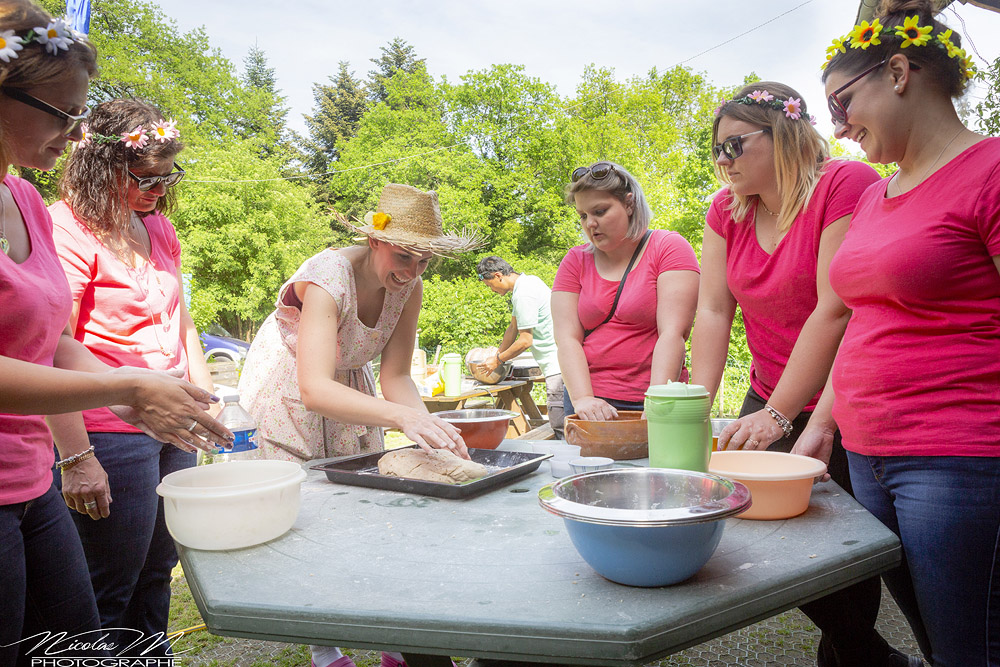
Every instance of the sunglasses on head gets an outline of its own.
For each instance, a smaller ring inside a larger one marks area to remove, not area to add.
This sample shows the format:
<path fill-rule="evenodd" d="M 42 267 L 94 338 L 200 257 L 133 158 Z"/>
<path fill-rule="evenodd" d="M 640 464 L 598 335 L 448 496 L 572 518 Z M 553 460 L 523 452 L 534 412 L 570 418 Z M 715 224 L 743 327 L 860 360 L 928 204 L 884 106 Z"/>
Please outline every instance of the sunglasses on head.
<path fill-rule="evenodd" d="M 599 162 L 587 167 L 579 167 L 572 172 L 571 178 L 571 182 L 575 183 L 585 176 L 589 173 L 595 180 L 602 180 L 616 170 L 614 165 L 608 162 Z"/>
<path fill-rule="evenodd" d="M 63 136 L 67 137 L 73 134 L 77 129 L 90 116 L 90 109 L 85 106 L 80 115 L 73 115 L 61 110 L 54 106 L 27 93 L 20 89 L 3 87 L 2 92 L 9 97 L 20 102 L 58 118 L 64 122 L 63 131 Z"/>
<path fill-rule="evenodd" d="M 719 160 L 723 154 L 731 160 L 739 158 L 743 153 L 743 147 L 742 140 L 747 137 L 769 131 L 765 128 L 760 130 L 729 138 L 717 145 L 713 146 L 712 150 L 715 161 Z"/>
<path fill-rule="evenodd" d="M 154 176 L 140 177 L 134 174 L 130 169 L 126 172 L 136 181 L 138 189 L 144 192 L 148 191 L 162 182 L 166 188 L 174 186 L 182 180 L 186 172 L 175 161 L 173 165 L 176 171 L 164 176 Z"/>

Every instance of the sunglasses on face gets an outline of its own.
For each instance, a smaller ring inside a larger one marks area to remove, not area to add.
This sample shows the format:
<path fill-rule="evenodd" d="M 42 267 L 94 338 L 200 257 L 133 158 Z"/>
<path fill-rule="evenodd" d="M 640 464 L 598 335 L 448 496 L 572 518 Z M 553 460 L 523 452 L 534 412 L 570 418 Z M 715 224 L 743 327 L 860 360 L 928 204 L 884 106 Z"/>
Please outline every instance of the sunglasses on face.
<path fill-rule="evenodd" d="M 140 177 L 128 170 L 127 173 L 136 181 L 138 189 L 143 192 L 148 191 L 162 182 L 166 188 L 174 186 L 182 180 L 186 172 L 175 161 L 173 165 L 176 171 L 164 176 L 156 176 Z"/>
<path fill-rule="evenodd" d="M 572 172 L 571 178 L 571 182 L 575 183 L 585 176 L 589 173 L 595 180 L 602 180 L 612 173 L 616 171 L 615 166 L 607 162 L 598 162 L 591 166 L 587 167 L 579 167 Z"/>
<path fill-rule="evenodd" d="M 9 88 L 3 87 L 2 92 L 9 97 L 27 105 L 61 119 L 64 123 L 62 135 L 67 137 L 73 134 L 77 129 L 90 116 L 90 109 L 86 106 L 80 115 L 72 115 L 53 106 L 17 88 Z"/>
<path fill-rule="evenodd" d="M 717 145 L 713 146 L 712 150 L 715 161 L 719 160 L 723 154 L 731 160 L 739 158 L 743 153 L 743 147 L 742 140 L 747 137 L 761 133 L 766 132 L 766 129 L 761 129 L 753 132 L 729 138 Z"/>
<path fill-rule="evenodd" d="M 847 120 L 847 112 L 846 105 L 840 100 L 838 96 L 851 86 L 860 80 L 878 69 L 888 61 L 884 58 L 883 60 L 865 70 L 840 87 L 828 96 L 828 106 L 832 119 L 835 124 L 846 124 Z"/>

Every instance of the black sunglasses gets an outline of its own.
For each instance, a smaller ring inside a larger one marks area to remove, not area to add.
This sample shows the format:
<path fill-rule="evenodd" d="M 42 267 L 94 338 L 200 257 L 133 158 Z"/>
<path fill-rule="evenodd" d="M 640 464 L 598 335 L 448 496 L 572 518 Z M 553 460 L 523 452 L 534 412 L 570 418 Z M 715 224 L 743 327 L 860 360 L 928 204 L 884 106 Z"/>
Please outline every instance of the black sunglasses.
<path fill-rule="evenodd" d="M 90 115 L 90 109 L 86 106 L 80 115 L 73 115 L 59 109 L 27 93 L 20 89 L 3 87 L 2 92 L 9 97 L 41 111 L 45 112 L 64 121 L 63 136 L 69 137 Z"/>
<path fill-rule="evenodd" d="M 713 146 L 712 151 L 716 162 L 724 153 L 731 161 L 739 158 L 743 153 L 743 147 L 742 140 L 747 137 L 769 131 L 766 128 L 752 132 L 729 138 L 717 145 Z"/>
<path fill-rule="evenodd" d="M 174 186 L 182 180 L 186 172 L 175 161 L 173 165 L 176 171 L 164 176 L 156 176 L 140 177 L 131 172 L 131 169 L 126 172 L 137 182 L 137 186 L 140 191 L 146 192 L 162 182 L 168 188 Z"/>
<path fill-rule="evenodd" d="M 595 180 L 602 180 L 616 170 L 614 165 L 608 162 L 598 162 L 591 166 L 587 167 L 579 167 L 572 172 L 571 178 L 571 182 L 575 183 L 589 173 Z"/>

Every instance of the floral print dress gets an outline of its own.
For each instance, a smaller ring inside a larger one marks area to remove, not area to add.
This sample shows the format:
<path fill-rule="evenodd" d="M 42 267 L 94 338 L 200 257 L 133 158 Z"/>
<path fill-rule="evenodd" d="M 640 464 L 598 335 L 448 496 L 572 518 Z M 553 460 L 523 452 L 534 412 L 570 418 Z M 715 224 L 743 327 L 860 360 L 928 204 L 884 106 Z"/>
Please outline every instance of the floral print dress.
<path fill-rule="evenodd" d="M 377 452 L 385 447 L 381 427 L 345 424 L 328 419 L 306 409 L 302 402 L 298 386 L 296 349 L 301 310 L 292 286 L 297 282 L 310 282 L 322 287 L 333 297 L 338 307 L 338 337 L 329 343 L 338 347 L 336 381 L 371 396 L 377 395 L 371 361 L 378 357 L 391 336 L 417 280 L 398 293 L 387 292 L 381 314 L 373 329 L 360 322 L 357 313 L 357 292 L 352 265 L 346 256 L 329 248 L 307 260 L 281 288 L 274 312 L 267 318 L 254 340 L 245 362 L 239 383 L 240 402 L 258 422 L 258 441 L 265 458 L 302 462 L 314 459 Z"/>

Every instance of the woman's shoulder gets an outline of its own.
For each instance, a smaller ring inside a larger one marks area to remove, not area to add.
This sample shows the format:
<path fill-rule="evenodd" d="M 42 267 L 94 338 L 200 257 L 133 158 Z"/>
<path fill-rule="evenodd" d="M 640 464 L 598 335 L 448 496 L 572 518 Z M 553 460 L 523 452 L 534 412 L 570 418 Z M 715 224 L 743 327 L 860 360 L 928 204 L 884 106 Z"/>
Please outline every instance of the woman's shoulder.
<path fill-rule="evenodd" d="M 35 214 L 46 209 L 45 203 L 37 189 L 29 182 L 19 177 L 9 174 L 3 178 L 3 183 L 7 185 L 18 204 L 23 210 L 26 206 L 31 214 Z"/>
<path fill-rule="evenodd" d="M 844 158 L 832 158 L 825 163 L 820 178 L 820 182 L 858 181 L 863 183 L 865 187 L 881 179 L 879 173 L 870 165 L 861 161 Z"/>

